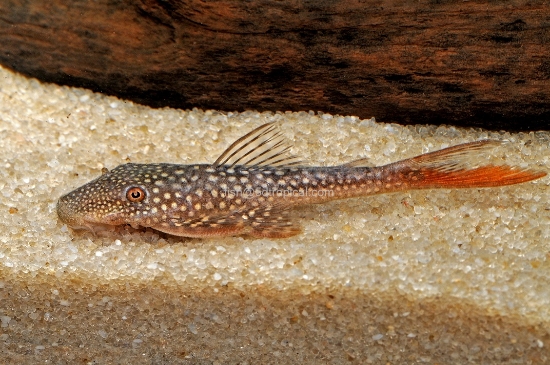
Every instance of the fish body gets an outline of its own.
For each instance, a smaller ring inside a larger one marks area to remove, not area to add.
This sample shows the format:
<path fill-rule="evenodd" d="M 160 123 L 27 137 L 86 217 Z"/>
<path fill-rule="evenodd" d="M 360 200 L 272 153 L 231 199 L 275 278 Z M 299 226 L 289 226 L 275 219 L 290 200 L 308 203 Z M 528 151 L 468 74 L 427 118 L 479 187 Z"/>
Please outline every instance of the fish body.
<path fill-rule="evenodd" d="M 160 163 L 150 164 L 128 163 L 117 167 L 59 199 L 57 209 L 60 220 L 73 227 L 93 229 L 95 224 L 144 226 L 178 236 L 199 237 L 246 235 L 257 237 L 284 238 L 298 234 L 301 228 L 289 214 L 292 208 L 301 205 L 324 203 L 333 200 L 415 189 L 489 187 L 515 184 L 536 179 L 546 175 L 544 172 L 521 169 L 504 165 L 473 166 L 471 158 L 485 149 L 495 147 L 499 142 L 487 140 L 463 144 L 380 167 L 368 167 L 364 159 L 338 166 L 320 167 L 301 166 L 297 158 L 288 154 L 289 148 L 273 124 L 265 124 L 236 141 L 212 164 L 181 165 Z"/>

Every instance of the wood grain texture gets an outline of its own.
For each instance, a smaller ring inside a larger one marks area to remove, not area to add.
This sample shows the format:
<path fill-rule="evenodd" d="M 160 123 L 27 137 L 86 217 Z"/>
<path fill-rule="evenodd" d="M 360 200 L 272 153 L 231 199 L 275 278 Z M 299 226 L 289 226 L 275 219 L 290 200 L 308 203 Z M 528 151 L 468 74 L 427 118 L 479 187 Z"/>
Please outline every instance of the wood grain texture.
<path fill-rule="evenodd" d="M 549 129 L 550 116 L 550 6 L 543 1 L 432 1 L 318 0 L 313 1 L 231 0 L 199 1 L 121 0 L 73 1 L 3 0 L 0 4 L 0 62 L 17 71 L 46 81 L 84 87 L 154 106 L 214 108 L 224 110 L 318 110 L 345 115 L 372 116 L 383 122 L 450 124 L 517 130 Z"/>

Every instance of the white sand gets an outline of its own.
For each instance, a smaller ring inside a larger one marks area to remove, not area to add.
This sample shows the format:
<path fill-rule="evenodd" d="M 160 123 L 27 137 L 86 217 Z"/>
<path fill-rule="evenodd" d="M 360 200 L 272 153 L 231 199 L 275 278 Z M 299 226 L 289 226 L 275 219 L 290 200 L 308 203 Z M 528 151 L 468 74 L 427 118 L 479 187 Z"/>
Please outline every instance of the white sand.
<path fill-rule="evenodd" d="M 9 361 L 97 362 L 190 363 L 280 362 L 285 363 L 386 363 L 544 362 L 550 358 L 550 178 L 506 188 L 416 191 L 336 202 L 297 210 L 295 216 L 303 224 L 304 234 L 284 240 L 166 238 L 150 231 L 103 238 L 70 231 L 56 219 L 55 203 L 63 194 L 97 177 L 103 167 L 112 168 L 126 162 L 211 163 L 232 141 L 265 122 L 279 120 L 297 155 L 312 165 L 335 165 L 368 156 L 376 166 L 463 142 L 489 138 L 511 141 L 484 159 L 547 171 L 550 157 L 550 132 L 516 134 L 433 126 L 409 127 L 317 113 L 278 113 L 157 110 L 83 90 L 39 83 L 0 68 L 0 274 L 0 346 Z"/>

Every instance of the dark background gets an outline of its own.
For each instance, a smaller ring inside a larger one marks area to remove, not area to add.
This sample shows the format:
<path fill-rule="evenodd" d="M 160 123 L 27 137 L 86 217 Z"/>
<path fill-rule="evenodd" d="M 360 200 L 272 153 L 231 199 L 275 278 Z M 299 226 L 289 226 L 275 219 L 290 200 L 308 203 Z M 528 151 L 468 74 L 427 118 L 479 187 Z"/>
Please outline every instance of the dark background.
<path fill-rule="evenodd" d="M 198 108 L 237 111 L 249 109 L 280 111 L 310 110 L 369 118 L 373 116 L 379 121 L 406 124 L 449 124 L 511 130 L 548 130 L 550 113 L 550 6 L 542 1 L 351 1 L 313 0 L 309 1 L 225 0 L 204 1 L 118 0 L 76 1 L 5 0 L 0 2 L 0 63 L 23 74 L 54 83 L 83 87 L 155 107 Z"/>

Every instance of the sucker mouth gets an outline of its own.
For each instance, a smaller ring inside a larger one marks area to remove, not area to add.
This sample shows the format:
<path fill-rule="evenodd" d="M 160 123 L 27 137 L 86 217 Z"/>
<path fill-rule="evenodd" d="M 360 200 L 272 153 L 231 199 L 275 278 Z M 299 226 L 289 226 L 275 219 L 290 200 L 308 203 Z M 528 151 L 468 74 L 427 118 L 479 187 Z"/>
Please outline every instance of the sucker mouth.
<path fill-rule="evenodd" d="M 59 218 L 62 222 L 68 225 L 69 225 L 73 224 L 78 225 L 78 219 L 75 219 L 73 212 L 71 212 L 68 208 L 67 204 L 63 201 L 64 196 L 57 201 L 56 207 L 56 211 Z"/>
<path fill-rule="evenodd" d="M 113 225 L 97 223 L 88 223 L 90 224 L 76 225 L 71 225 L 67 224 L 67 225 L 71 230 L 78 231 L 82 231 L 91 232 L 95 238 L 102 235 L 102 233 L 115 231 L 117 226 Z"/>

